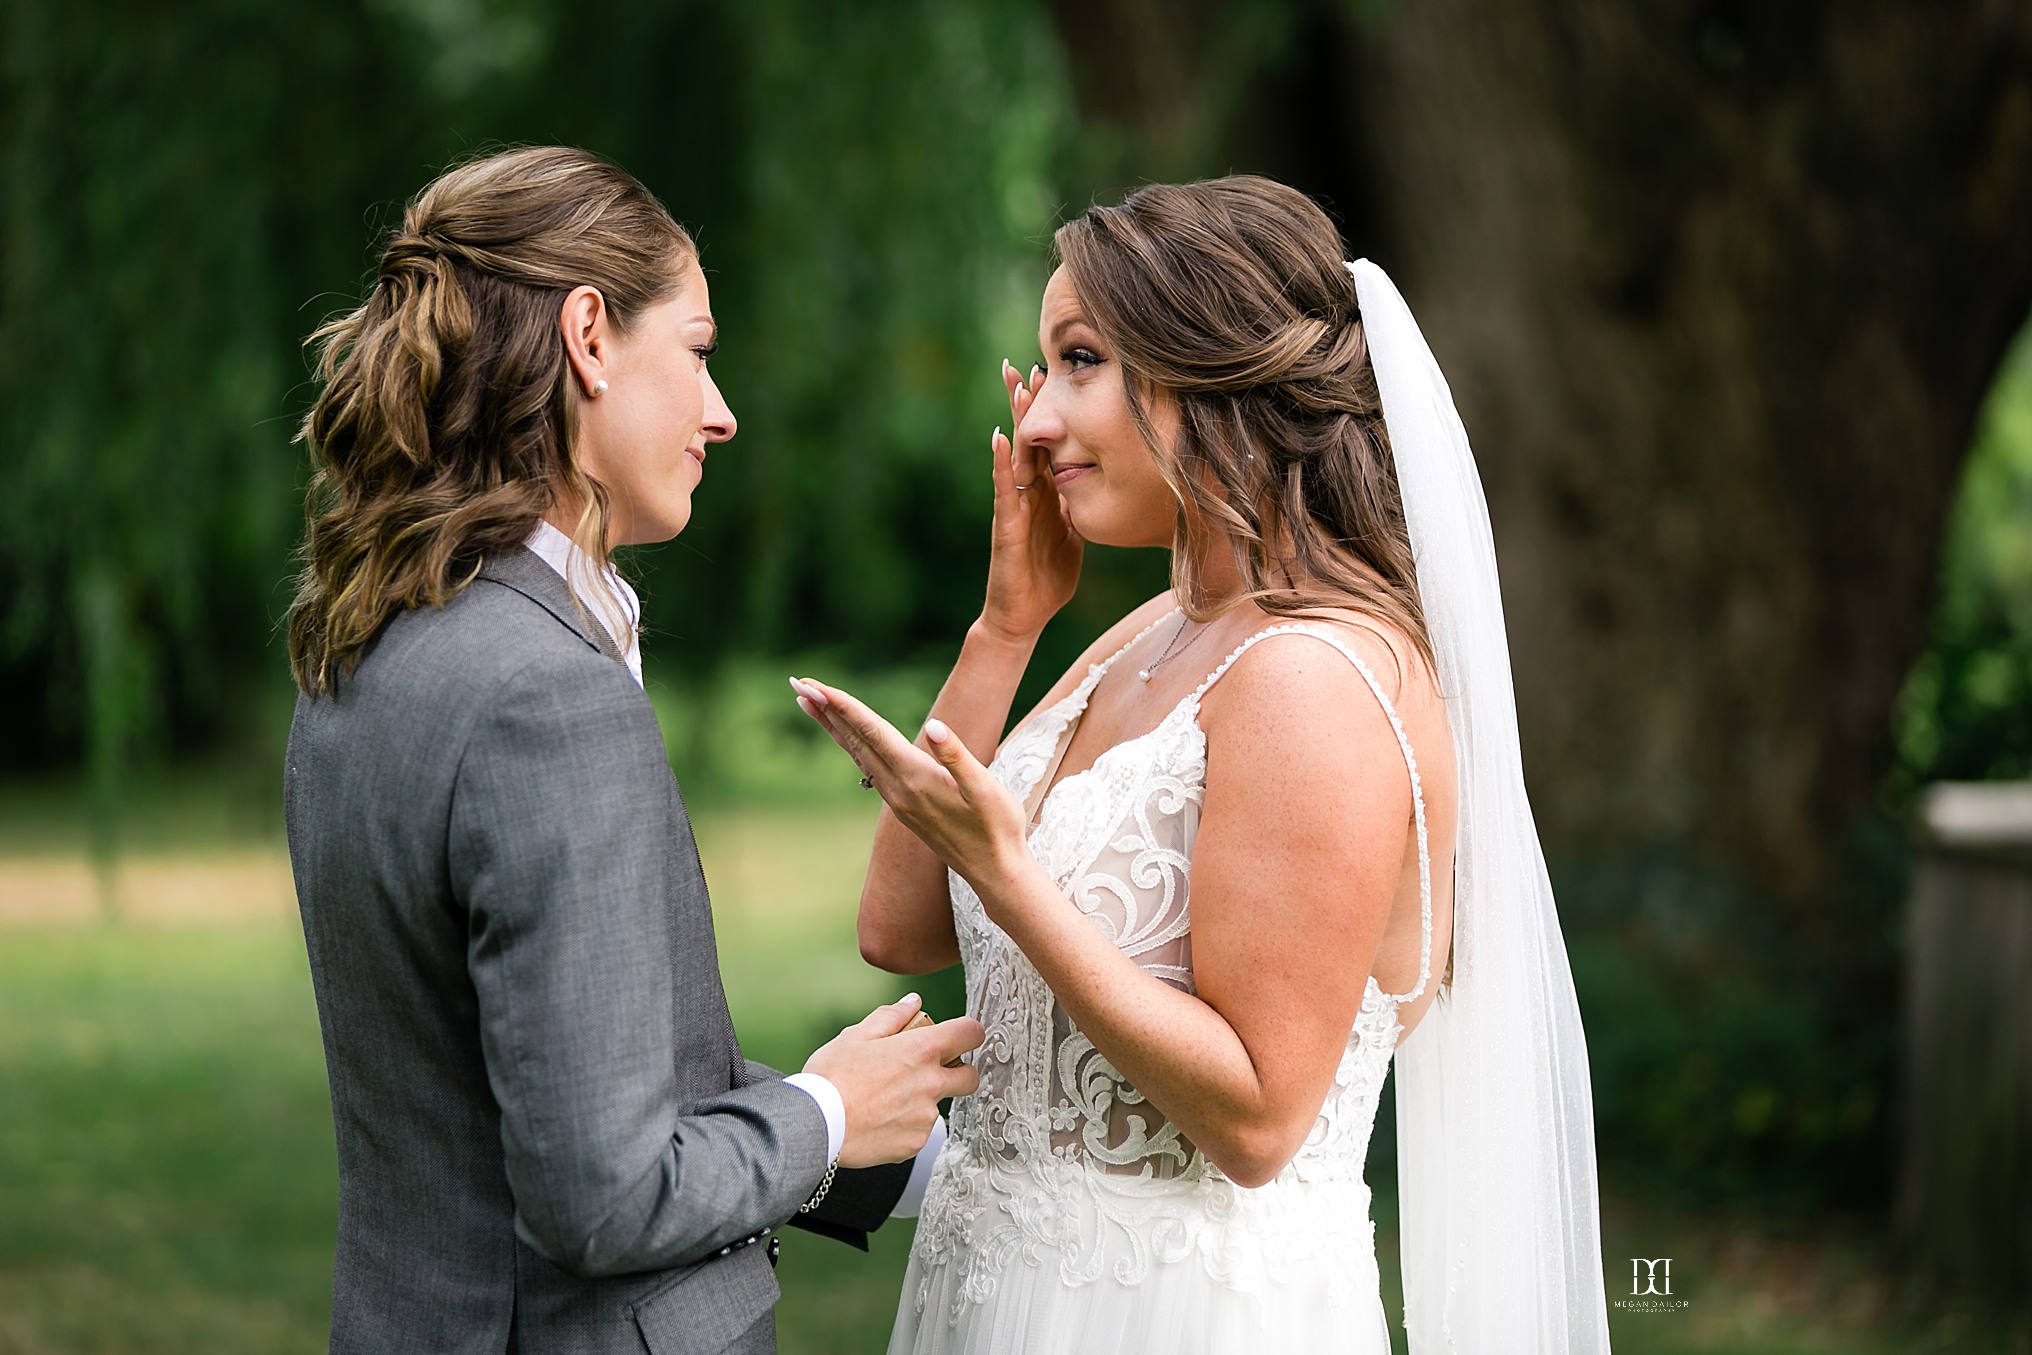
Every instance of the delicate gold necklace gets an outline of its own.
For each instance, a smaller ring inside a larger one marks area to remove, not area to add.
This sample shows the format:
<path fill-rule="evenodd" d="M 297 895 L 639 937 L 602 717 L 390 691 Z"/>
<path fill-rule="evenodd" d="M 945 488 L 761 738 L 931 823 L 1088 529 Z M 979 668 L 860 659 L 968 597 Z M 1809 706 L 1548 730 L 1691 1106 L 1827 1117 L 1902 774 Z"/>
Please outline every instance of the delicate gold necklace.
<path fill-rule="evenodd" d="M 1190 618 L 1182 616 L 1181 626 L 1168 643 L 1165 651 L 1156 662 L 1138 670 L 1137 676 L 1143 683 L 1149 683 L 1154 671 L 1174 656 L 1173 649 L 1191 622 Z M 1177 649 L 1177 654 L 1182 654 L 1201 638 L 1209 627 L 1202 625 L 1199 631 L 1194 634 L 1193 639 Z"/>

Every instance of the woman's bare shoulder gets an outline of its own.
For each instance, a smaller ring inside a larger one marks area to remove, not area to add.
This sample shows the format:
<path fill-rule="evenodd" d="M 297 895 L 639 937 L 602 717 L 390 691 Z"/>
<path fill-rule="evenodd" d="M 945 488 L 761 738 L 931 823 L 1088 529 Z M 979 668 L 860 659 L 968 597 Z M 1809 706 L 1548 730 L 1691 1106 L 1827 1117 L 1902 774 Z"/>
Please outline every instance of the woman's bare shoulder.
<path fill-rule="evenodd" d="M 1217 723 L 1225 708 L 1274 701 L 1296 714 L 1311 703 L 1339 703 L 1366 697 L 1367 681 L 1355 667 L 1338 658 L 1322 665 L 1323 647 L 1301 641 L 1283 640 L 1256 643 L 1236 658 L 1234 668 L 1210 689 L 1206 702 L 1208 719 Z M 1374 678 L 1391 707 L 1406 716 L 1437 702 L 1437 687 L 1421 650 L 1404 630 L 1386 620 L 1352 608 L 1315 607 L 1296 615 L 1257 611 L 1248 635 L 1292 626 L 1335 641 L 1344 652 L 1354 655 Z"/>
<path fill-rule="evenodd" d="M 1366 668 L 1387 695 L 1396 672 L 1390 640 L 1351 617 L 1316 614 L 1302 618 L 1278 614 L 1246 619 L 1233 661 L 1201 698 L 1197 719 L 1207 743 L 1202 833 L 1220 823 L 1215 842 L 1236 831 L 1250 838 L 1274 831 L 1287 842 L 1325 843 L 1329 855 L 1364 837 L 1376 824 L 1393 821 L 1398 800 L 1408 816 L 1412 795 L 1389 710 L 1377 700 L 1361 670 Z M 1421 736 L 1419 724 L 1409 721 L 1413 740 Z M 1271 632 L 1250 644 L 1247 638 Z"/>
<path fill-rule="evenodd" d="M 1393 703 L 1416 702 L 1437 692 L 1434 676 L 1421 648 L 1403 628 L 1384 618 L 1350 607 L 1317 607 L 1289 619 L 1331 633 L 1364 660 Z"/>

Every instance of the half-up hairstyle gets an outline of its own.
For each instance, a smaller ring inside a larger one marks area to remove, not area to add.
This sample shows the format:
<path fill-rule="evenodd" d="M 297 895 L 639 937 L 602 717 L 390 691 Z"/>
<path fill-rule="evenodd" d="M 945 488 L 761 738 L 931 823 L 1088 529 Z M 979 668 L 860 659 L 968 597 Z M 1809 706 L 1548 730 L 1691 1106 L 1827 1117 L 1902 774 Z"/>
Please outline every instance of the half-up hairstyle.
<path fill-rule="evenodd" d="M 1096 206 L 1057 230 L 1054 245 L 1088 321 L 1112 348 L 1124 371 L 1130 411 L 1180 504 L 1172 564 L 1174 587 L 1187 614 L 1201 620 L 1211 612 L 1195 564 L 1204 533 L 1224 534 L 1250 601 L 1279 616 L 1336 606 L 1362 611 L 1403 631 L 1430 668 L 1433 662 L 1390 445 L 1354 286 L 1336 227 L 1311 198 L 1260 176 L 1234 176 L 1194 184 L 1145 186 L 1116 206 Z M 1160 446 L 1148 412 L 1158 394 L 1175 401 L 1181 419 L 1175 445 Z"/>
<path fill-rule="evenodd" d="M 414 197 L 384 248 L 373 290 L 363 305 L 312 334 L 321 389 L 298 434 L 314 457 L 298 588 L 289 623 L 291 662 L 296 684 L 307 695 L 332 694 L 388 620 L 403 609 L 443 605 L 477 575 L 486 556 L 520 545 L 554 502 L 584 506 L 571 537 L 596 561 L 608 558 L 608 496 L 579 466 L 574 452 L 577 402 L 561 331 L 562 300 L 581 284 L 599 288 L 610 320 L 623 334 L 643 311 L 676 294 L 695 242 L 631 175 L 581 150 L 539 146 L 499 153 L 451 168 Z"/>

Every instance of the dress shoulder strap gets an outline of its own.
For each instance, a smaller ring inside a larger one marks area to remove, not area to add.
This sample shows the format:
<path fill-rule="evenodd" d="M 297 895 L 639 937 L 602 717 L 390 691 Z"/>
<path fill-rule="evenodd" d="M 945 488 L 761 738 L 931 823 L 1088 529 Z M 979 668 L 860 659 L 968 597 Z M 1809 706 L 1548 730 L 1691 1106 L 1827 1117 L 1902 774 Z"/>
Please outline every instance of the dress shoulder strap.
<path fill-rule="evenodd" d="M 1250 636 L 1230 652 L 1187 699 L 1195 704 L 1249 648 L 1270 637 L 1285 634 L 1306 635 L 1330 645 L 1350 661 L 1378 701 L 1390 723 L 1406 763 L 1412 789 L 1416 836 L 1418 848 L 1422 940 L 1419 976 L 1415 988 L 1401 995 L 1383 994 L 1385 1000 L 1395 1003 L 1414 1001 L 1424 993 L 1430 977 L 1433 923 L 1430 860 L 1426 809 L 1416 757 L 1400 717 L 1368 663 L 1339 636 L 1329 630 L 1299 622 L 1277 624 Z"/>

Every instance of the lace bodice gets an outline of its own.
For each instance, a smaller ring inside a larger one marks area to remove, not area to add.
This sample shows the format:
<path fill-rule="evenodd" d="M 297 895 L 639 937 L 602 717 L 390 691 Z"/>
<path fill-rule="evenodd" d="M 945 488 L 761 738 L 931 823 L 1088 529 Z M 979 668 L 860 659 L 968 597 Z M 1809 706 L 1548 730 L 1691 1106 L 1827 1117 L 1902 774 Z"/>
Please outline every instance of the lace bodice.
<path fill-rule="evenodd" d="M 948 880 L 972 1015 L 982 1022 L 987 1038 L 973 1058 L 981 1086 L 951 1108 L 951 1137 L 925 1201 L 918 1246 L 964 1251 L 971 1271 L 964 1291 L 980 1299 L 1006 1261 L 1050 1241 L 1076 1273 L 1108 1265 L 1125 1281 L 1167 1246 L 1198 1247 L 1217 1273 L 1275 1262 L 1274 1250 L 1210 1243 L 1203 1219 L 1268 1219 L 1281 1195 L 1312 1182 L 1360 1182 L 1380 1091 L 1399 1035 L 1398 1006 L 1421 995 L 1430 977 L 1432 914 L 1425 806 L 1414 753 L 1380 684 L 1362 658 L 1327 627 L 1288 622 L 1250 636 L 1151 731 L 1108 748 L 1089 769 L 1062 778 L 1035 806 L 1029 848 L 1074 904 L 1147 974 L 1192 993 L 1190 873 L 1204 790 L 1207 742 L 1198 720 L 1202 696 L 1248 648 L 1274 636 L 1300 633 L 1331 645 L 1351 660 L 1388 714 L 1410 770 L 1419 855 L 1423 936 L 1418 984 L 1407 994 L 1385 994 L 1371 977 L 1329 1092 L 1310 1136 L 1276 1179 L 1255 1191 L 1235 1186 L 1113 1067 L 1056 1002 L 1037 972 L 957 874 Z M 1011 733 L 990 767 L 993 774 L 1026 806 L 1055 770 L 1072 726 L 1110 666 L 1165 617 L 1111 657 L 1093 665 L 1073 692 Z M 1079 1173 L 1115 1237 L 1067 1238 L 1054 1225 L 1068 1170 Z"/>

